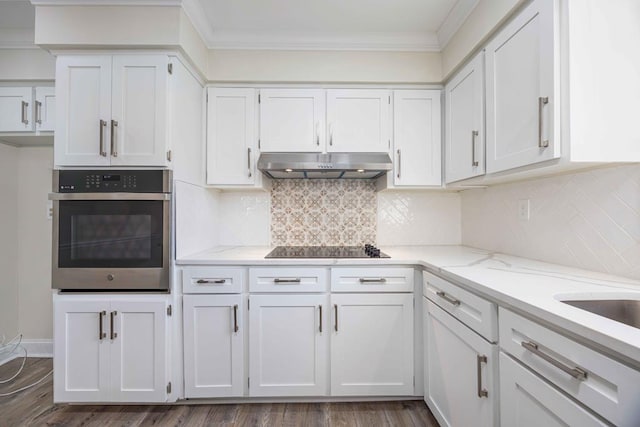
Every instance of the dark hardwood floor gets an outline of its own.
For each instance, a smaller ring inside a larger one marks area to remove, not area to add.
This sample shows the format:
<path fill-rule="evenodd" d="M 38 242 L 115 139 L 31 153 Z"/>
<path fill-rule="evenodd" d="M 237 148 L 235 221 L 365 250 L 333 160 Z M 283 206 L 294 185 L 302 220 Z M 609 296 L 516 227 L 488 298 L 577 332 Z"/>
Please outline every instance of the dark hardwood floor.
<path fill-rule="evenodd" d="M 209 405 L 194 404 L 117 406 L 108 405 L 54 405 L 52 401 L 52 375 L 35 387 L 8 397 L 0 397 L 0 427 L 27 426 L 235 426 L 420 426 L 438 427 L 437 423 L 423 401 L 348 403 L 285 403 L 263 404 L 231 404 Z M 0 395 L 36 381 L 52 369 L 52 359 L 29 358 L 24 370 L 16 380 L 8 384 L 0 384 Z M 16 359 L 0 367 L 0 379 L 9 378 L 19 367 L 22 359 Z"/>

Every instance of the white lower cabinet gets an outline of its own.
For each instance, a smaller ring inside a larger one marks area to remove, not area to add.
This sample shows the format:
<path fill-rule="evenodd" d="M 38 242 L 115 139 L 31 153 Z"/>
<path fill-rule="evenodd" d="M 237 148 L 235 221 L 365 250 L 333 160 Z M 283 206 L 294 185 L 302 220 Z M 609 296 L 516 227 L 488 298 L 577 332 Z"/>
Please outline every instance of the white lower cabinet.
<path fill-rule="evenodd" d="M 488 342 L 459 321 L 430 301 L 424 298 L 425 326 L 425 400 L 441 426 L 497 426 L 497 404 L 498 400 L 497 385 L 497 347 Z"/>
<path fill-rule="evenodd" d="M 500 386 L 501 392 L 500 413 L 501 425 L 506 426 L 520 427 L 557 426 L 605 426 L 606 424 L 584 409 L 577 403 L 570 399 L 533 373 L 500 351 Z"/>
<path fill-rule="evenodd" d="M 249 352 L 249 396 L 323 396 L 327 394 L 329 333 L 327 329 L 328 301 L 326 295 L 294 295 L 272 294 L 270 295 L 251 295 L 249 301 L 249 325 L 250 329 Z"/>
<path fill-rule="evenodd" d="M 125 299 L 72 296 L 55 296 L 54 303 L 54 402 L 163 402 L 167 400 L 167 331 L 167 296 L 149 296 Z"/>
<path fill-rule="evenodd" d="M 371 396 L 414 395 L 413 299 L 413 293 L 399 294 L 331 294 L 331 341 L 331 396 Z"/>
<path fill-rule="evenodd" d="M 183 297 L 185 398 L 222 397 L 234 397 L 243 395 L 244 375 L 244 328 L 242 322 L 242 295 L 186 295 Z"/>

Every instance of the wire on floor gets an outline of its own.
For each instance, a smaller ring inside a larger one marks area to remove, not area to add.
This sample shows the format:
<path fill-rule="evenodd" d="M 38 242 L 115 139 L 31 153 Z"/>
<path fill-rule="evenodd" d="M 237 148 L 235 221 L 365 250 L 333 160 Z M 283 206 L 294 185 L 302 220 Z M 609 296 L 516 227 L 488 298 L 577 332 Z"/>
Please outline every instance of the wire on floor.
<path fill-rule="evenodd" d="M 6 354 L 11 355 L 15 353 L 18 349 L 23 351 L 24 355 L 23 356 L 21 365 L 14 375 L 7 379 L 0 379 L 0 384 L 6 384 L 17 378 L 22 372 L 26 363 L 28 355 L 27 349 L 21 345 L 22 341 L 22 334 L 18 334 L 12 339 L 5 343 L 6 338 L 3 334 L 0 343 L 0 355 Z M 53 369 L 36 382 L 12 391 L 4 393 L 0 393 L 0 397 L 7 397 L 28 389 L 37 385 L 44 381 L 49 376 L 53 373 Z"/>

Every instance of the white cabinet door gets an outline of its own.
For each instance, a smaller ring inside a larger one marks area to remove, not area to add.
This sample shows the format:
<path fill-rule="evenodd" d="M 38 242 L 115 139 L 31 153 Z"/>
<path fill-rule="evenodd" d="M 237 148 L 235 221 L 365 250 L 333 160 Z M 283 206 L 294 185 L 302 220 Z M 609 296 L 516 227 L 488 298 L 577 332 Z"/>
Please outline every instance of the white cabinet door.
<path fill-rule="evenodd" d="M 34 106 L 35 110 L 34 115 L 34 120 L 37 131 L 55 131 L 56 108 L 55 87 L 35 87 L 35 101 Z"/>
<path fill-rule="evenodd" d="M 328 306 L 326 295 L 251 295 L 249 311 L 250 326 L 249 357 L 249 396 L 322 396 L 327 394 L 328 344 L 329 334 L 327 327 Z"/>
<path fill-rule="evenodd" d="M 394 95 L 394 112 L 393 131 L 395 158 L 394 165 L 394 186 L 441 186 L 441 92 L 437 90 L 395 90 Z"/>
<path fill-rule="evenodd" d="M 207 118 L 207 183 L 215 185 L 252 185 L 255 181 L 256 140 L 255 129 L 256 118 L 255 113 L 255 89 L 237 88 L 208 88 Z"/>
<path fill-rule="evenodd" d="M 260 148 L 262 152 L 319 152 L 324 151 L 325 143 L 325 94 L 323 89 L 261 89 L 259 96 L 260 128 Z"/>
<path fill-rule="evenodd" d="M 33 91 L 32 87 L 0 87 L 0 132 L 26 132 L 33 131 L 32 111 L 33 101 Z"/>
<path fill-rule="evenodd" d="M 110 306 L 108 301 L 103 301 L 87 299 L 77 299 L 73 301 L 54 301 L 54 402 L 102 402 L 110 400 L 109 355 L 111 344 L 109 337 L 108 313 Z"/>
<path fill-rule="evenodd" d="M 56 166 L 106 166 L 110 165 L 109 144 L 109 125 L 111 118 L 111 56 L 59 56 L 56 65 L 56 128 L 54 148 Z"/>
<path fill-rule="evenodd" d="M 162 402 L 166 400 L 167 393 L 166 350 L 167 324 L 166 301 L 147 301 L 143 302 L 113 301 L 109 314 L 111 327 L 111 385 L 112 389 L 111 400 L 117 402 Z"/>
<path fill-rule="evenodd" d="M 405 396 L 414 395 L 413 294 L 331 294 L 332 309 L 331 314 L 331 396 L 357 395 L 362 396 L 385 396 L 400 395 Z"/>
<path fill-rule="evenodd" d="M 243 335 L 244 329 L 242 322 L 242 295 L 185 295 L 183 299 L 184 333 L 184 358 L 185 398 L 222 397 L 243 396 L 244 374 Z"/>
<path fill-rule="evenodd" d="M 327 151 L 332 152 L 390 152 L 390 90 L 341 89 L 339 90 L 327 90 L 327 122 L 328 140 Z"/>
<path fill-rule="evenodd" d="M 425 325 L 427 340 L 424 344 L 426 357 L 425 376 L 425 400 L 441 426 L 484 426 L 489 427 L 497 425 L 497 386 L 495 376 L 497 366 L 497 346 L 491 344 L 473 332 L 460 322 L 431 302 L 425 299 L 424 310 L 426 314 Z"/>
<path fill-rule="evenodd" d="M 525 427 L 552 426 L 603 426 L 608 425 L 598 419 L 575 402 L 506 355 L 500 351 L 500 421 L 502 426 Z"/>
<path fill-rule="evenodd" d="M 554 45 L 554 8 L 558 7 L 555 0 L 535 0 L 501 31 L 495 37 L 486 47 L 486 169 L 487 173 L 498 172 L 555 158 L 560 156 L 560 146 L 556 130 L 557 93 L 554 89 L 554 72 L 557 67 Z"/>
<path fill-rule="evenodd" d="M 446 182 L 449 183 L 481 175 L 485 173 L 485 163 L 484 100 L 484 52 L 481 52 L 453 77 L 445 87 L 445 168 Z"/>
<path fill-rule="evenodd" d="M 168 92 L 168 58 L 164 55 L 119 55 L 113 57 L 112 101 L 111 106 L 111 164 L 133 166 L 164 166 L 167 162 L 168 120 L 167 112 L 168 108 L 167 96 Z"/>

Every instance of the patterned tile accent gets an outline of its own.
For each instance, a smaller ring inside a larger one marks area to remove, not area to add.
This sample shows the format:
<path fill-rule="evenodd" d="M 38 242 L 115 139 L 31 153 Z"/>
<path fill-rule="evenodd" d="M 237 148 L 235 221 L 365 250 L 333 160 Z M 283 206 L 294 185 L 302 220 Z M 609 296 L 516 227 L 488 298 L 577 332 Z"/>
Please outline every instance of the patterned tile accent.
<path fill-rule="evenodd" d="M 375 182 L 360 180 L 274 180 L 271 195 L 271 245 L 360 245 L 371 242 L 376 242 L 376 227 L 377 205 Z"/>
<path fill-rule="evenodd" d="M 462 192 L 462 240 L 463 244 L 540 260 L 640 279 L 640 165 L 634 164 L 593 170 L 585 172 Z M 518 220 L 517 206 L 520 199 L 530 199 L 530 221 Z"/>

